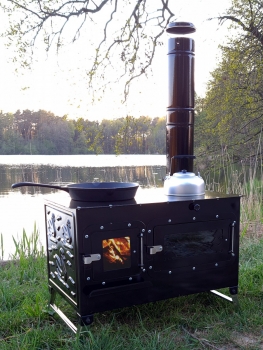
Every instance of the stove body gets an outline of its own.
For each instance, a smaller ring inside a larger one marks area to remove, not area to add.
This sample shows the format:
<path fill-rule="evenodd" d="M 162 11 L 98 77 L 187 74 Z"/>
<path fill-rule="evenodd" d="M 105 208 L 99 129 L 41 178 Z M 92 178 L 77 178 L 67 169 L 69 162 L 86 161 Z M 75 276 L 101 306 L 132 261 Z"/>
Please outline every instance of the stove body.
<path fill-rule="evenodd" d="M 240 196 L 207 192 L 203 198 L 197 199 L 169 197 L 163 195 L 163 189 L 140 190 L 141 199 L 138 194 L 134 200 L 125 202 L 97 203 L 74 202 L 67 198 L 62 201 L 45 200 L 48 275 L 51 297 L 50 306 L 60 315 L 73 331 L 78 331 L 75 326 L 55 304 L 55 296 L 58 291 L 74 308 L 82 326 L 92 323 L 94 313 L 186 295 L 229 287 L 231 295 L 236 295 L 238 290 L 239 230 Z"/>

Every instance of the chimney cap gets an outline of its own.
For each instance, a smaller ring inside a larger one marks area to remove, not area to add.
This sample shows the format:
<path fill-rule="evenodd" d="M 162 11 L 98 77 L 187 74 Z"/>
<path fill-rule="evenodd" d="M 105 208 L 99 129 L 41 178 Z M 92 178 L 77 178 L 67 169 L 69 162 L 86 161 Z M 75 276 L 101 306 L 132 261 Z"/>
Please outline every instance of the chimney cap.
<path fill-rule="evenodd" d="M 188 34 L 193 33 L 197 30 L 196 29 L 193 23 L 189 22 L 170 22 L 168 25 L 168 26 L 165 31 L 171 34 Z"/>

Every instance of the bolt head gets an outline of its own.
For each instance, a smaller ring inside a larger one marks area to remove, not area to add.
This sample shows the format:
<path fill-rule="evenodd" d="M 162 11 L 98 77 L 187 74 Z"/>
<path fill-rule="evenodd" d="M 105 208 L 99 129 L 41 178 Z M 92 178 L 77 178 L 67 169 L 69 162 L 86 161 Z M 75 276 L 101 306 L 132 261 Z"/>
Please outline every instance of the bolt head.
<path fill-rule="evenodd" d="M 100 229 L 103 230 L 104 228 L 104 226 L 100 226 Z"/>
<path fill-rule="evenodd" d="M 103 282 L 102 281 L 102 285 L 105 285 L 107 283 Z"/>
<path fill-rule="evenodd" d="M 152 266 L 149 266 L 149 269 L 152 269 Z"/>
<path fill-rule="evenodd" d="M 131 227 L 131 223 L 128 223 L 128 227 Z"/>
<path fill-rule="evenodd" d="M 129 277 L 129 281 L 133 280 L 132 279 L 132 277 Z"/>
<path fill-rule="evenodd" d="M 151 230 L 148 230 L 148 233 L 151 233 Z"/>
<path fill-rule="evenodd" d="M 87 277 L 88 282 L 90 279 L 90 277 Z"/>
<path fill-rule="evenodd" d="M 86 240 L 89 236 L 87 235 L 85 235 Z"/>

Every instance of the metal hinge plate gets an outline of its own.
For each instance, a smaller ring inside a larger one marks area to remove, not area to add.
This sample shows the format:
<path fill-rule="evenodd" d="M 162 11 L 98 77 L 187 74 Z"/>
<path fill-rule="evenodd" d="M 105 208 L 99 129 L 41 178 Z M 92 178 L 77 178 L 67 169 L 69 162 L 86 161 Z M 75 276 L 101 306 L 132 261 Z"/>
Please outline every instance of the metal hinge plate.
<path fill-rule="evenodd" d="M 99 254 L 92 254 L 84 256 L 83 255 L 83 260 L 84 264 L 90 264 L 95 261 L 99 261 L 101 259 L 101 255 Z"/>

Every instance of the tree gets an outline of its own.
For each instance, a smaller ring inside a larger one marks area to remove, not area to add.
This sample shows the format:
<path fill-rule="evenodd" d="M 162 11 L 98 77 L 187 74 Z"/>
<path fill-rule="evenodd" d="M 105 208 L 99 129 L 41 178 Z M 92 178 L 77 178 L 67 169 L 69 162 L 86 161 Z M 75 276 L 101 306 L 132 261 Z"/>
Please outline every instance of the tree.
<path fill-rule="evenodd" d="M 166 117 L 162 117 L 158 118 L 154 118 L 152 121 L 151 126 L 151 131 L 149 134 L 147 138 L 148 147 L 149 149 L 149 153 L 154 154 L 165 154 L 166 152 Z"/>
<path fill-rule="evenodd" d="M 199 151 L 207 156 L 209 154 L 214 156 L 226 151 L 230 153 L 235 161 L 245 160 L 250 157 L 258 157 L 259 151 L 258 144 L 263 142 L 261 136 L 263 124 L 263 66 L 262 62 L 263 52 L 263 6 L 262 1 L 254 0 L 232 0 L 232 6 L 227 10 L 226 15 L 220 17 L 221 24 L 228 20 L 234 30 L 235 35 L 229 38 L 227 44 L 220 47 L 222 54 L 222 59 L 217 68 L 212 73 L 204 103 L 203 113 L 200 116 L 200 125 L 202 132 Z"/>
<path fill-rule="evenodd" d="M 157 46 L 162 44 L 161 37 L 168 23 L 174 15 L 169 6 L 169 0 L 132 0 L 51 0 L 32 1 L 28 0 L 9 0 L 0 4 L 3 10 L 7 13 L 9 20 L 9 27 L 5 34 L 8 39 L 10 46 L 15 40 L 17 47 L 17 57 L 23 66 L 28 66 L 35 48 L 43 40 L 46 51 L 50 51 L 53 46 L 58 52 L 69 36 L 73 43 L 83 34 L 90 39 L 94 38 L 95 31 L 99 33 L 100 38 L 93 50 L 93 58 L 91 66 L 87 70 L 89 85 L 93 87 L 94 79 L 99 78 L 101 85 L 105 77 L 105 70 L 113 65 L 119 71 L 117 79 L 125 75 L 124 94 L 125 100 L 129 92 L 130 83 L 136 78 L 146 73 L 151 66 Z M 104 81 L 102 89 L 103 91 L 109 82 Z"/>

